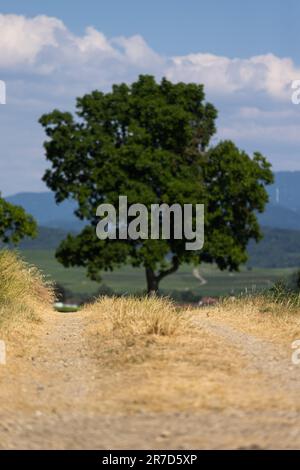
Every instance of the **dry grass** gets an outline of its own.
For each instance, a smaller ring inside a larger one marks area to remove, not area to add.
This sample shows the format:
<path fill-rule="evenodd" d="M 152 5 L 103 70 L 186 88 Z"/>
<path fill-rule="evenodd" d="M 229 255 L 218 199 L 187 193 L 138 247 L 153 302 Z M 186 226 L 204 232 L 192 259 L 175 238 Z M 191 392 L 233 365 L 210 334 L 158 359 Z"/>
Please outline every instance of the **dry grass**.
<path fill-rule="evenodd" d="M 284 345 L 290 348 L 291 342 L 296 339 L 300 339 L 300 307 L 295 303 L 293 298 L 286 297 L 276 301 L 271 297 L 262 295 L 254 297 L 245 297 L 238 299 L 226 299 L 215 307 L 199 310 L 199 314 L 204 315 L 209 315 L 210 318 L 227 324 L 237 329 L 242 332 L 251 334 L 260 338 L 276 343 Z"/>
<path fill-rule="evenodd" d="M 53 292 L 50 285 L 46 283 L 41 273 L 35 268 L 28 265 L 14 252 L 7 250 L 0 250 L 0 329 L 1 335 L 6 334 L 13 329 L 26 323 L 38 322 L 41 318 L 42 312 L 48 309 L 51 305 L 53 301 Z"/>
<path fill-rule="evenodd" d="M 7 366 L 0 366 L 0 402 L 5 406 L 11 398 L 16 397 L 20 394 L 19 388 L 14 384 L 14 380 L 18 382 L 23 373 L 31 374 L 30 363 L 30 358 L 37 345 L 37 340 L 41 332 L 44 314 L 49 313 L 53 302 L 53 292 L 50 286 L 46 283 L 38 270 L 28 265 L 14 252 L 3 249 L 0 253 L 0 339 L 5 341 L 6 347 Z"/>
<path fill-rule="evenodd" d="M 96 402 L 101 411 L 108 410 L 112 413 L 127 413 L 139 411 L 151 412 L 198 411 L 205 409 L 229 409 L 233 407 L 255 410 L 269 409 L 283 403 L 287 408 L 295 406 L 293 401 L 288 402 L 280 390 L 270 389 L 269 381 L 264 380 L 256 369 L 248 369 L 247 361 L 239 348 L 218 335 L 196 325 L 192 319 L 196 315 L 194 311 L 178 311 L 170 301 L 156 298 L 136 299 L 116 299 L 102 298 L 94 304 L 86 307 L 82 312 L 85 316 L 86 326 L 85 332 L 90 352 L 97 364 L 102 383 Z"/>
<path fill-rule="evenodd" d="M 180 315 L 173 304 L 167 300 L 151 297 L 142 299 L 138 298 L 110 298 L 102 297 L 94 303 L 87 306 L 81 313 L 89 318 L 88 329 L 90 337 L 95 339 L 98 344 L 99 359 L 106 363 L 113 363 L 120 366 L 125 362 L 140 363 L 153 353 L 152 346 L 158 342 L 167 342 L 172 336 L 177 338 L 189 332 L 191 325 L 189 313 L 185 316 Z"/>
<path fill-rule="evenodd" d="M 134 336 L 145 336 L 149 335 L 166 336 L 170 336 L 177 335 L 186 331 L 189 327 L 189 317 L 180 315 L 172 302 L 168 300 L 154 297 L 138 298 L 112 298 L 102 297 L 94 303 L 87 306 L 83 313 L 87 312 L 92 315 L 94 314 L 101 323 L 100 327 L 103 334 L 107 335 Z"/>

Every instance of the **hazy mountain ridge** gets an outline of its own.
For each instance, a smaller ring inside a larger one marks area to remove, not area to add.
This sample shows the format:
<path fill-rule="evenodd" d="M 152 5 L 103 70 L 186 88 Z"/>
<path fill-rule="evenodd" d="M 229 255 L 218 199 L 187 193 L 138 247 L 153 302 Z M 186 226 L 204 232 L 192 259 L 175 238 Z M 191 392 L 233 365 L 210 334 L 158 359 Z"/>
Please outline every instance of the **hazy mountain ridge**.
<path fill-rule="evenodd" d="M 258 216 L 260 224 L 267 227 L 294 230 L 300 230 L 300 170 L 293 172 L 279 172 L 275 173 L 275 183 L 268 188 L 270 202 L 267 207 L 266 211 Z M 26 193 L 19 193 L 5 198 L 10 202 L 24 207 L 27 212 L 33 215 L 39 225 L 46 227 L 59 228 L 65 230 L 79 230 L 85 225 L 73 214 L 77 204 L 71 200 L 64 201 L 60 204 L 56 204 L 53 193 L 49 192 L 33 193 L 28 192 Z"/>

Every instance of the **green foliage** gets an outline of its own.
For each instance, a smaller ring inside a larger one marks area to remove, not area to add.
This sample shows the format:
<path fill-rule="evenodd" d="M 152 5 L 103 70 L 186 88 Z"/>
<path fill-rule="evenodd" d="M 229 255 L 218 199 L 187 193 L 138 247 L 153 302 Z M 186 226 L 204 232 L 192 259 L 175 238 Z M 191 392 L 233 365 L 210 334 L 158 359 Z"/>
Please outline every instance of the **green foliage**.
<path fill-rule="evenodd" d="M 259 153 L 255 153 L 252 160 L 244 151 L 240 151 L 231 141 L 224 141 L 208 151 L 203 169 L 206 192 L 208 196 L 205 224 L 205 241 L 204 249 L 200 255 L 202 261 L 215 262 L 220 269 L 238 270 L 239 265 L 247 261 L 247 246 L 250 239 L 258 241 L 263 237 L 257 220 L 256 212 L 263 212 L 265 206 L 268 201 L 268 197 L 265 186 L 273 181 L 273 177 L 268 161 Z"/>
<path fill-rule="evenodd" d="M 138 80 L 130 86 L 125 84 L 114 85 L 111 93 L 96 91 L 77 100 L 77 118 L 66 112 L 55 111 L 41 117 L 40 122 L 45 129 L 48 139 L 45 143 L 46 155 L 52 166 L 44 175 L 44 181 L 55 192 L 57 203 L 72 197 L 78 204 L 76 214 L 79 218 L 90 222 L 78 236 L 69 235 L 61 244 L 56 255 L 64 266 L 84 266 L 92 279 L 99 280 L 101 271 L 111 270 L 128 263 L 135 267 L 145 266 L 148 286 L 148 291 L 157 290 L 160 281 L 169 274 L 176 271 L 182 263 L 216 262 L 221 269 L 235 269 L 246 260 L 246 247 L 250 238 L 260 239 L 260 231 L 254 211 L 263 211 L 267 198 L 264 185 L 273 182 L 269 163 L 257 152 L 252 159 L 230 142 L 222 142 L 214 148 L 209 148 L 210 139 L 214 135 L 217 112 L 213 105 L 206 103 L 202 85 L 181 83 L 173 84 L 164 78 L 159 84 L 150 76 L 140 76 Z M 185 246 L 186 240 L 98 240 L 95 231 L 97 206 L 103 202 L 110 203 L 117 207 L 119 195 L 127 195 L 129 204 L 142 203 L 150 209 L 151 204 L 191 204 L 204 203 L 206 207 L 206 239 L 204 250 L 200 252 L 186 251 Z"/>
<path fill-rule="evenodd" d="M 273 287 L 264 293 L 265 297 L 273 302 L 282 306 L 283 307 L 288 308 L 292 307 L 292 308 L 300 306 L 300 296 L 299 291 L 296 290 L 284 280 L 280 280 L 275 283 Z"/>
<path fill-rule="evenodd" d="M 0 242 L 17 244 L 21 239 L 27 236 L 32 237 L 36 236 L 37 230 L 36 223 L 32 217 L 26 213 L 22 207 L 13 205 L 9 203 L 0 197 Z"/>

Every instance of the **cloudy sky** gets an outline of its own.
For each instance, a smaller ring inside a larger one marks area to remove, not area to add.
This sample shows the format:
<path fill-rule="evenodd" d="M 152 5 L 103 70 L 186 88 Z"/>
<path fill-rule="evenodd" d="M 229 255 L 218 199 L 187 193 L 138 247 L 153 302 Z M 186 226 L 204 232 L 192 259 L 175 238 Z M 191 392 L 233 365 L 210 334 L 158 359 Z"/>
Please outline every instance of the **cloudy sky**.
<path fill-rule="evenodd" d="M 42 146 L 44 135 L 37 121 L 40 115 L 57 107 L 64 110 L 73 110 L 76 97 L 94 89 L 109 90 L 113 82 L 131 82 L 141 73 L 152 73 L 159 79 L 164 75 L 175 82 L 180 81 L 204 83 L 207 97 L 219 109 L 218 132 L 214 140 L 229 138 L 249 152 L 259 150 L 269 158 L 275 170 L 300 170 L 300 107 L 291 103 L 291 82 L 300 78 L 299 36 L 300 0 L 253 0 L 246 3 L 239 0 L 153 0 L 149 2 L 138 0 L 83 1 L 51 0 L 0 1 L 0 79 L 7 83 L 7 104 L 0 106 L 0 190 L 5 195 L 23 191 L 41 191 L 46 189 L 40 179 L 47 165 Z"/>

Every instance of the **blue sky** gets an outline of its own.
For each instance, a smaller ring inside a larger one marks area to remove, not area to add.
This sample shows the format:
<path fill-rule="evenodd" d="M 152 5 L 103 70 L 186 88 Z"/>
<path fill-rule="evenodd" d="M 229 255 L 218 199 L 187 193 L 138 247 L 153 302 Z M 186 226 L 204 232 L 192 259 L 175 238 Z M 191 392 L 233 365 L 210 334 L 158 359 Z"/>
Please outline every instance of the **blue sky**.
<path fill-rule="evenodd" d="M 90 1 L 0 1 L 0 80 L 5 80 L 7 87 L 7 105 L 0 105 L 0 189 L 4 195 L 22 191 L 37 191 L 45 189 L 41 177 L 46 167 L 42 146 L 44 137 L 37 120 L 40 115 L 55 108 L 72 109 L 75 97 L 96 88 L 108 90 L 113 82 L 133 81 L 139 73 L 151 73 L 159 79 L 164 75 L 174 81 L 193 81 L 205 84 L 208 99 L 219 108 L 218 133 L 213 142 L 223 138 L 232 138 L 241 147 L 250 152 L 261 150 L 277 169 L 300 169 L 299 146 L 300 107 L 291 104 L 290 81 L 300 79 L 300 62 L 298 41 L 300 2 L 296 0 L 266 0 L 247 2 L 232 0 L 164 0 L 140 1 L 132 0 Z"/>

